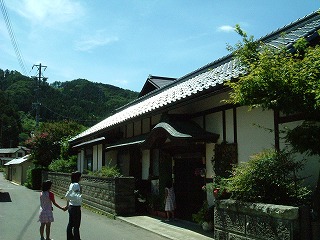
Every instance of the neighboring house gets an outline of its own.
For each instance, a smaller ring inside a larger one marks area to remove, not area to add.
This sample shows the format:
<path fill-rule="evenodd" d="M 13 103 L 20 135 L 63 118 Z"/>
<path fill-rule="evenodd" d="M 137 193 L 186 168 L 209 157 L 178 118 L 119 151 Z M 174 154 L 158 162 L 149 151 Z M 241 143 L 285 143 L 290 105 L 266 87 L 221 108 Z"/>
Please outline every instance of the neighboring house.
<path fill-rule="evenodd" d="M 114 114 L 71 139 L 70 144 L 78 153 L 78 169 L 82 172 L 86 170 L 95 171 L 108 164 L 118 164 L 124 176 L 135 176 L 137 183 L 136 188 L 145 193 L 158 193 L 162 195 L 166 180 L 174 179 L 177 204 L 177 213 L 180 218 L 191 220 L 191 214 L 198 211 L 205 199 L 212 200 L 210 193 L 207 197 L 201 187 L 212 180 L 214 174 L 212 161 L 216 153 L 224 159 L 223 154 L 229 156 L 227 164 L 248 161 L 250 156 L 265 149 L 275 147 L 283 148 L 284 144 L 281 140 L 281 129 L 294 126 L 302 120 L 292 116 L 284 116 L 280 113 L 258 109 L 248 111 L 248 107 L 229 104 L 224 101 L 229 98 L 230 88 L 224 85 L 225 81 L 238 78 L 241 73 L 235 66 L 235 62 L 232 55 L 228 55 L 169 83 L 162 87 L 140 95 L 141 97 L 118 109 Z M 297 40 L 302 37 L 306 38 L 312 45 L 319 42 L 320 15 L 316 12 L 275 31 L 259 40 L 276 47 L 283 46 L 290 47 Z M 309 183 L 313 186 L 318 175 L 319 161 L 309 161 L 306 168 Z"/>
<path fill-rule="evenodd" d="M 6 168 L 6 179 L 22 185 L 26 182 L 27 174 L 27 170 L 34 165 L 32 163 L 29 159 L 30 154 L 25 156 L 20 158 L 16 158 L 4 164 Z"/>
<path fill-rule="evenodd" d="M 0 166 L 4 166 L 4 164 L 10 161 L 15 158 L 20 158 L 28 154 L 30 150 L 28 148 L 21 146 L 19 146 L 15 148 L 0 148 Z"/>
<path fill-rule="evenodd" d="M 163 87 L 176 80 L 176 78 L 172 78 L 164 77 L 149 75 L 141 91 L 138 96 L 139 97 L 141 97 L 155 90 Z"/>

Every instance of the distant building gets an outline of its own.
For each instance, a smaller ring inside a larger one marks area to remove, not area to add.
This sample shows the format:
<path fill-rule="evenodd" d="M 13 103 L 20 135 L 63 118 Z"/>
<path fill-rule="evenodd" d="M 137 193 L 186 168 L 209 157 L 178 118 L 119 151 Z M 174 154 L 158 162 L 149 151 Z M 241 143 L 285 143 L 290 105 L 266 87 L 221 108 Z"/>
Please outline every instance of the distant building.
<path fill-rule="evenodd" d="M 6 168 L 6 179 L 22 185 L 26 182 L 27 176 L 27 171 L 31 166 L 32 168 L 33 164 L 29 159 L 29 156 L 31 155 L 26 155 L 24 156 L 19 158 L 15 158 L 8 162 L 4 164 Z"/>
<path fill-rule="evenodd" d="M 21 146 L 19 146 L 15 148 L 0 148 L 0 166 L 4 166 L 4 164 L 12 160 L 12 159 L 19 158 L 23 157 L 28 154 L 30 150 L 28 148 Z"/>

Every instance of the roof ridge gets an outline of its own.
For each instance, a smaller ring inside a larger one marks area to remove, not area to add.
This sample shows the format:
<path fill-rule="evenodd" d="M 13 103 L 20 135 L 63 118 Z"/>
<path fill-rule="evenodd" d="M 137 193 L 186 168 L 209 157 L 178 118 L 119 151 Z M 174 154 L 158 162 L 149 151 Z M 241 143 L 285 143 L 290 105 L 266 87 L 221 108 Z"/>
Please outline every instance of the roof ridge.
<path fill-rule="evenodd" d="M 279 29 L 274 30 L 270 33 L 264 36 L 263 36 L 256 40 L 257 41 L 266 41 L 269 39 L 270 39 L 270 41 L 272 36 L 276 36 L 284 32 L 286 31 L 284 30 L 290 29 L 304 22 L 305 22 L 310 19 L 314 18 L 316 16 L 320 16 L 320 7 L 319 9 L 311 13 L 304 16 L 305 17 L 298 18 L 298 19 L 291 22 L 283 26 L 278 28 Z"/>

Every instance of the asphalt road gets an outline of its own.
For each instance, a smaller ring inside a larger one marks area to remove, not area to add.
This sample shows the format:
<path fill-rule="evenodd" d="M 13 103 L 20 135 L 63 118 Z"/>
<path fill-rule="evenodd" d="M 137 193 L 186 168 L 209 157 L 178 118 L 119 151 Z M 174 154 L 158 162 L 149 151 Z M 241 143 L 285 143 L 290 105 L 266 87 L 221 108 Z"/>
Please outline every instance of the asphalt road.
<path fill-rule="evenodd" d="M 40 239 L 39 229 L 40 223 L 38 222 L 39 206 L 39 198 L 40 192 L 31 190 L 23 186 L 16 185 L 4 179 L 2 173 L 0 173 L 0 240 L 31 240 Z M 162 240 L 167 239 L 151 232 L 118 220 L 114 220 L 86 209 L 82 209 L 82 219 L 80 231 L 82 240 L 131 240 L 135 239 L 144 240 Z M 55 240 L 61 240 L 66 239 L 66 228 L 68 220 L 68 213 L 54 207 L 54 216 L 55 220 L 52 224 L 51 229 L 51 238 Z M 63 206 L 66 204 L 65 200 L 56 197 L 57 203 Z"/>

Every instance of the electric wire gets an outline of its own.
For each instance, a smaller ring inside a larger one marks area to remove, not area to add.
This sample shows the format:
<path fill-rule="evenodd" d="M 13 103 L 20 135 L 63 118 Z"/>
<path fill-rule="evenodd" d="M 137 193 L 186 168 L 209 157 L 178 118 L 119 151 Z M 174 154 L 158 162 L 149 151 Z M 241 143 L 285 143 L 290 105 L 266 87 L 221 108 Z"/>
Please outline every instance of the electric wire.
<path fill-rule="evenodd" d="M 6 24 L 7 29 L 15 52 L 20 66 L 24 75 L 28 75 L 26 70 L 23 58 L 17 42 L 15 36 L 11 23 L 4 0 L 0 0 L 0 5 L 3 17 Z"/>

